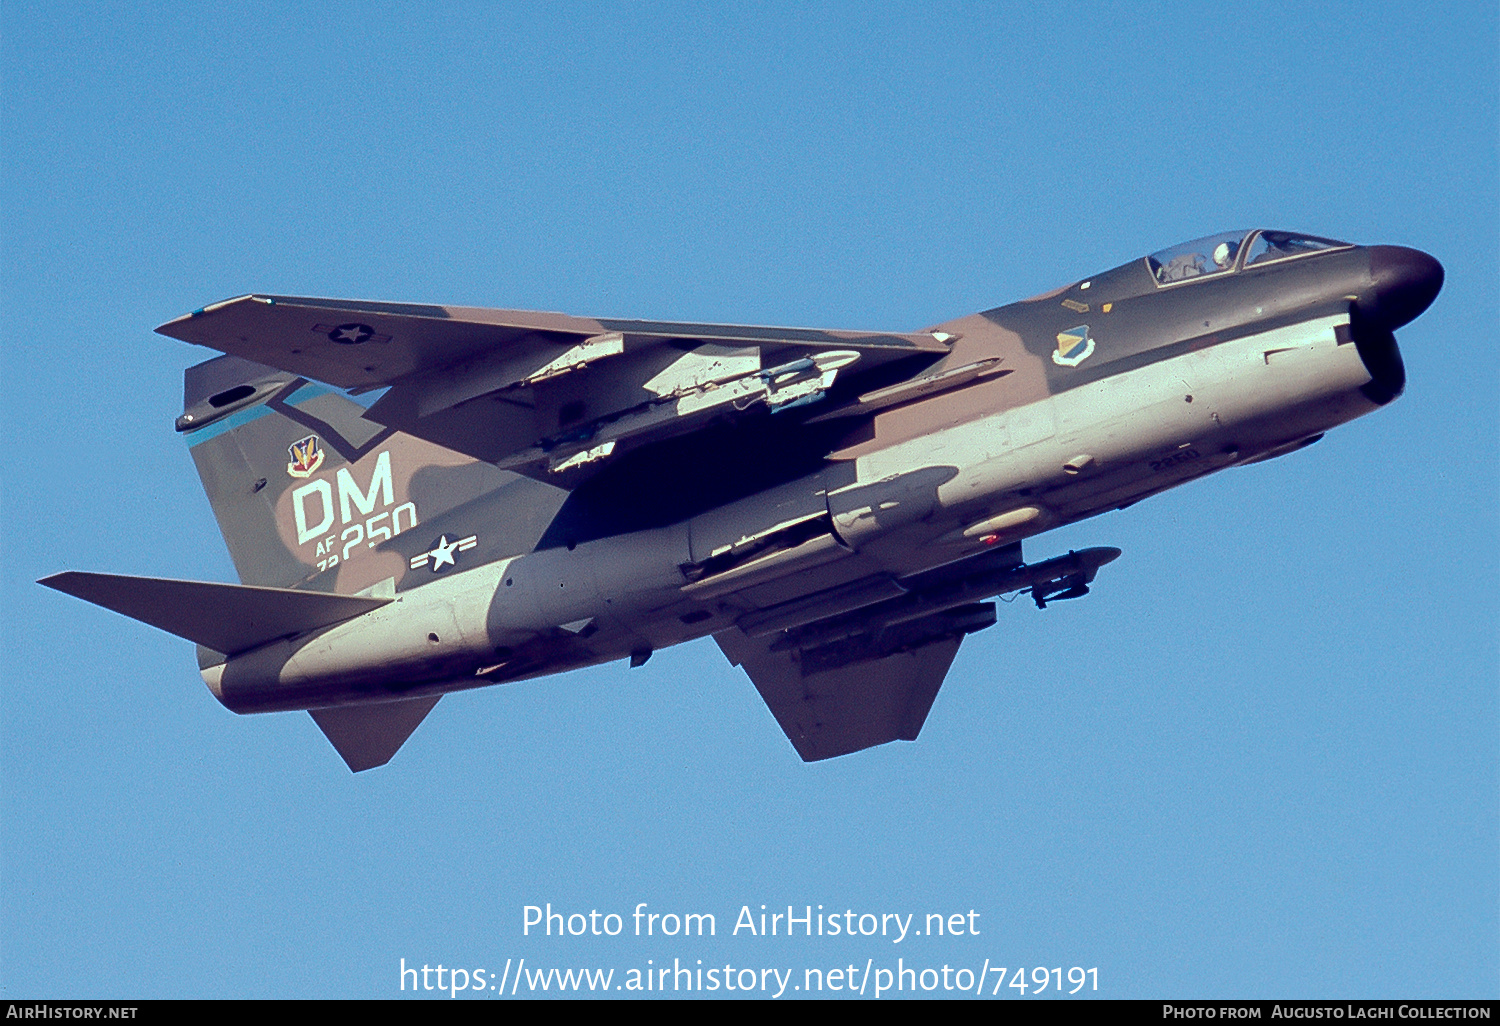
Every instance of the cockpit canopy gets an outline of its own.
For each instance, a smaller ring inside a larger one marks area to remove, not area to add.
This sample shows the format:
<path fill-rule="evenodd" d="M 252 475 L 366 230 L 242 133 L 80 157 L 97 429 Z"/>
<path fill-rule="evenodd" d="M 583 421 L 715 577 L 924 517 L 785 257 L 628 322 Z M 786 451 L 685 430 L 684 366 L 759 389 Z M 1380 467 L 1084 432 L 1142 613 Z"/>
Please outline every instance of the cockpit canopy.
<path fill-rule="evenodd" d="M 1154 253 L 1145 259 L 1158 285 L 1165 286 L 1203 277 L 1231 273 L 1243 267 L 1298 257 L 1329 250 L 1350 247 L 1349 243 L 1324 238 L 1272 230 L 1228 232 L 1177 245 Z"/>

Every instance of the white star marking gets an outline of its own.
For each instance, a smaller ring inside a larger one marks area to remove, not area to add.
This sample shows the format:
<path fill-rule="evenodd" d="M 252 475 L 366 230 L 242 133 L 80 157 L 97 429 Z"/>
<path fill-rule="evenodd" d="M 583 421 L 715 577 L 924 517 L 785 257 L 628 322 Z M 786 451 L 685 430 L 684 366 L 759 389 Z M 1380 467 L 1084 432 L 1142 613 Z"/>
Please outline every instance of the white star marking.
<path fill-rule="evenodd" d="M 430 568 L 435 572 L 444 564 L 457 566 L 454 555 L 458 547 L 457 543 L 450 543 L 445 535 L 441 536 L 437 545 L 431 552 L 432 559 Z"/>

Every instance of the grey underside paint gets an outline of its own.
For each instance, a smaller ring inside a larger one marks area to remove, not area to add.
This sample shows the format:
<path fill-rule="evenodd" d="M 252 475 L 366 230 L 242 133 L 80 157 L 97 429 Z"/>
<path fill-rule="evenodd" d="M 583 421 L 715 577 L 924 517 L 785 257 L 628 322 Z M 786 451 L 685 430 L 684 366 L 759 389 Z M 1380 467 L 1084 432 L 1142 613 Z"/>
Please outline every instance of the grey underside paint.
<path fill-rule="evenodd" d="M 814 762 L 900 739 L 914 740 L 920 731 L 945 676 L 960 646 L 960 638 L 944 638 L 910 651 L 805 674 L 796 652 L 770 650 L 772 639 L 750 639 L 735 629 L 714 636 L 730 662 L 743 667 L 802 759 Z"/>
<path fill-rule="evenodd" d="M 310 710 L 311 716 L 352 771 L 357 772 L 383 765 L 391 759 L 437 703 L 441 696 L 430 696 L 380 704 L 334 707 Z"/>

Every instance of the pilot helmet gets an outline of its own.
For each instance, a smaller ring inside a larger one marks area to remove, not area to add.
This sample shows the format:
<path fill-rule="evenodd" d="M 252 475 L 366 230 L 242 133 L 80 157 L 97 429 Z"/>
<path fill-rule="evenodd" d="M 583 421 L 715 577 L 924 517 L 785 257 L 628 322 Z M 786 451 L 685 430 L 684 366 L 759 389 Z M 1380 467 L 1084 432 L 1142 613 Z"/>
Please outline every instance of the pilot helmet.
<path fill-rule="evenodd" d="M 1236 250 L 1227 240 L 1218 244 L 1213 251 L 1212 257 L 1216 266 L 1222 269 L 1228 267 L 1234 258 Z"/>

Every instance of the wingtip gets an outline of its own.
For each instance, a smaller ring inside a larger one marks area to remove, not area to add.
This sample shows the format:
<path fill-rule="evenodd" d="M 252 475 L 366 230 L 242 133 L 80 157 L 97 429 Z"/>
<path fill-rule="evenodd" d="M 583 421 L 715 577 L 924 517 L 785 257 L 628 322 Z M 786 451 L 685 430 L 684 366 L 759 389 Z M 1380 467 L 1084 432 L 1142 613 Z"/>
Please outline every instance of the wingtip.
<path fill-rule="evenodd" d="M 64 593 L 68 593 L 65 585 L 68 579 L 76 575 L 76 571 L 63 571 L 38 579 L 35 583 Z"/>
<path fill-rule="evenodd" d="M 172 319 L 156 327 L 154 331 L 165 336 L 182 339 L 181 335 L 171 329 L 176 326 L 188 323 L 204 315 L 236 303 L 261 298 L 255 294 L 244 294 L 206 305 L 190 312 Z"/>

